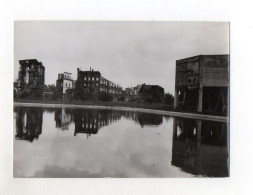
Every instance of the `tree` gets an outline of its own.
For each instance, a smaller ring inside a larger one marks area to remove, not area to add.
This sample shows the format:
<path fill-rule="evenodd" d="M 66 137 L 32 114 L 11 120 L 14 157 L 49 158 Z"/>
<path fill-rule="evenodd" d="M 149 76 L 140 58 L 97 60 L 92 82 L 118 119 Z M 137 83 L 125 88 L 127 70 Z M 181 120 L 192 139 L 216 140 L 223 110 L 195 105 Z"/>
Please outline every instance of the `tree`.
<path fill-rule="evenodd" d="M 168 93 L 165 94 L 164 102 L 165 104 L 172 105 L 174 104 L 174 98 L 172 94 Z"/>

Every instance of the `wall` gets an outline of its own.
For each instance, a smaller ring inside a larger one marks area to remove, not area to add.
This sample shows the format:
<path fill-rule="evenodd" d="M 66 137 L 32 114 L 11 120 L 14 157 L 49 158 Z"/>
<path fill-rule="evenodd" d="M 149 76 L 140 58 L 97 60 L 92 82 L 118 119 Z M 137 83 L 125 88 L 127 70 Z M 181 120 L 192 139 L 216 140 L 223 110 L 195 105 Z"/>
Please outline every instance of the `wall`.
<path fill-rule="evenodd" d="M 217 86 L 229 86 L 229 56 L 227 55 L 217 55 L 213 56 L 202 56 L 201 60 L 202 72 L 202 82 L 204 87 Z"/>
<path fill-rule="evenodd" d="M 73 82 L 74 81 L 70 80 L 63 79 L 63 93 L 65 93 L 67 89 L 72 89 L 73 87 Z"/>

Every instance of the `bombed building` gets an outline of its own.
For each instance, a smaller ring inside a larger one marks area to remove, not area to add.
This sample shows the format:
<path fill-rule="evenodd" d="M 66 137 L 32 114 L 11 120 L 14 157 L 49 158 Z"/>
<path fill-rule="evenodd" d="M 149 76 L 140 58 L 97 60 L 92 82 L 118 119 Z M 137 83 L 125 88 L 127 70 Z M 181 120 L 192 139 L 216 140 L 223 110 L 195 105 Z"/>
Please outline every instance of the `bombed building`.
<path fill-rule="evenodd" d="M 150 103 L 155 102 L 162 102 L 162 101 L 164 94 L 164 88 L 158 85 L 149 85 L 143 84 L 140 89 L 139 92 L 139 101 L 142 102 L 146 102 Z"/>
<path fill-rule="evenodd" d="M 103 93 L 112 95 L 114 101 L 116 101 L 121 94 L 122 92 L 122 87 L 110 81 L 103 77 L 99 71 L 94 71 L 91 67 L 89 71 L 83 71 L 78 68 L 77 71 L 77 79 L 75 83 L 75 89 L 74 96 L 78 97 L 78 95 L 81 96 L 85 91 L 87 96 L 87 94 L 93 95 L 94 100 L 95 99 L 99 99 L 99 95 L 103 94 Z"/>
<path fill-rule="evenodd" d="M 229 55 L 201 55 L 192 57 L 179 60 L 176 61 L 176 68 L 175 89 L 174 108 L 178 110 L 195 112 L 212 113 L 216 113 L 227 114 L 228 110 L 229 80 Z"/>
<path fill-rule="evenodd" d="M 45 68 L 42 63 L 43 62 L 39 62 L 35 59 L 28 59 L 26 60 L 19 60 L 20 68 L 19 68 L 17 84 L 17 88 L 16 97 L 21 97 L 22 95 L 37 96 L 42 96 L 45 78 Z"/>

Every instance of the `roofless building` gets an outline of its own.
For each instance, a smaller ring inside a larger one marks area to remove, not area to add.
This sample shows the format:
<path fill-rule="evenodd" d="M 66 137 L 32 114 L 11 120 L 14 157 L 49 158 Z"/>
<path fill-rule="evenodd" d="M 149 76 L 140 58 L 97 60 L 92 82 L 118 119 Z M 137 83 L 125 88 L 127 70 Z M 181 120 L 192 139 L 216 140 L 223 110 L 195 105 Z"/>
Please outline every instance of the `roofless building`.
<path fill-rule="evenodd" d="M 18 91 L 17 96 L 20 97 L 21 95 L 25 93 L 32 96 L 41 96 L 43 91 L 44 84 L 45 78 L 45 68 L 42 63 L 43 62 L 39 62 L 35 59 L 28 59 L 24 60 L 19 60 L 20 68 L 19 68 L 17 85 Z"/>

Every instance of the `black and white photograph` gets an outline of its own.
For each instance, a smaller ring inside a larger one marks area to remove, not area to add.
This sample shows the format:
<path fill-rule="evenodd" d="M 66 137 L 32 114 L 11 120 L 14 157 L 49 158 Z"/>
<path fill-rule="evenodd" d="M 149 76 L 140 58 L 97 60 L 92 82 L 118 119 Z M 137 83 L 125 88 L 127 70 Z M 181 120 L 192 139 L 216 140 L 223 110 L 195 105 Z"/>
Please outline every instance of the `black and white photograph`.
<path fill-rule="evenodd" d="M 253 156 L 251 151 L 253 147 L 252 114 L 253 106 L 251 85 L 253 81 L 252 72 L 253 21 L 252 2 L 248 0 L 237 1 L 199 0 L 190 1 L 184 0 L 61 0 L 0 0 L 0 87 L 1 91 L 0 108 L 0 194 L 7 195 L 23 194 L 28 195 L 94 195 L 215 195 L 252 195 Z"/>
<path fill-rule="evenodd" d="M 230 178 L 230 50 L 230 23 L 217 21 L 77 21 L 14 21 L 13 98 L 13 178 L 20 178 L 211 178 Z"/>

